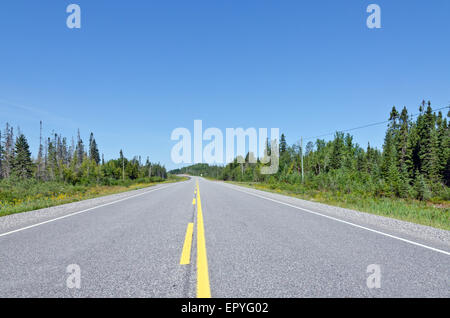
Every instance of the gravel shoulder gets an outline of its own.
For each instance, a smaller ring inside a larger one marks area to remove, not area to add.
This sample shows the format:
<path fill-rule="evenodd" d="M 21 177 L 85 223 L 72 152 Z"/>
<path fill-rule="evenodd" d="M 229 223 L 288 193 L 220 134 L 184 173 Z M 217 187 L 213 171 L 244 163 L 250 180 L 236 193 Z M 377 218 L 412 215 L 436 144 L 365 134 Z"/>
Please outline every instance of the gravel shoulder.
<path fill-rule="evenodd" d="M 301 199 L 285 195 L 224 182 L 220 181 L 212 181 L 221 183 L 226 186 L 262 196 L 290 204 L 306 209 L 349 222 L 368 227 L 375 230 L 382 231 L 388 234 L 397 235 L 403 238 L 412 240 L 423 244 L 432 243 L 434 247 L 450 251 L 450 231 L 400 220 L 378 215 L 329 205 L 325 204 Z"/>

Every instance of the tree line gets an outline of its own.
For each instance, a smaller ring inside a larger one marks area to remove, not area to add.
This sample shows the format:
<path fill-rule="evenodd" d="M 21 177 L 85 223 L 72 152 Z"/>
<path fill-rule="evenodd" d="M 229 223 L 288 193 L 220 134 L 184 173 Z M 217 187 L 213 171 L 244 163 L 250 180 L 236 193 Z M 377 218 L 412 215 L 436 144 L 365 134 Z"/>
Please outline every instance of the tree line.
<path fill-rule="evenodd" d="M 221 178 L 222 176 L 223 171 L 223 167 L 219 166 L 211 165 L 204 163 L 199 163 L 190 166 L 176 169 L 170 171 L 171 174 L 186 174 L 200 176 L 205 176 L 213 178 Z"/>
<path fill-rule="evenodd" d="M 286 142 L 286 136 L 282 134 L 279 143 L 279 169 L 275 175 L 261 175 L 261 167 L 265 165 L 258 159 L 256 163 L 250 163 L 249 157 L 254 155 L 248 152 L 243 163 L 236 159 L 224 167 L 207 166 L 188 167 L 180 170 L 214 178 L 237 181 L 297 184 L 301 187 L 312 189 L 342 193 L 357 193 L 363 196 L 411 198 L 426 200 L 435 197 L 450 201 L 450 132 L 448 122 L 450 111 L 445 115 L 433 111 L 430 102 L 423 101 L 419 107 L 419 115 L 411 116 L 405 106 L 400 112 L 395 106 L 391 110 L 382 149 L 376 149 L 369 144 L 364 148 L 353 141 L 353 135 L 336 132 L 333 139 L 329 141 L 322 139 L 308 142 L 304 150 L 299 143 L 289 146 Z M 267 141 L 266 152 L 270 156 L 270 145 Z"/>
<path fill-rule="evenodd" d="M 158 163 L 151 163 L 148 156 L 144 164 L 139 155 L 129 159 L 125 158 L 121 149 L 118 158 L 105 161 L 103 154 L 101 156 L 93 133 L 90 134 L 89 142 L 86 146 L 80 135 L 79 129 L 76 140 L 72 138 L 71 143 L 59 134 L 53 134 L 42 142 L 42 121 L 39 147 L 36 158 L 32 157 L 29 145 L 26 137 L 19 129 L 16 137 L 13 128 L 8 122 L 2 134 L 0 131 L 0 179 L 34 179 L 40 182 L 54 181 L 74 184 L 98 184 L 109 185 L 146 178 L 154 180 L 167 179 L 167 172 L 164 166 Z"/>

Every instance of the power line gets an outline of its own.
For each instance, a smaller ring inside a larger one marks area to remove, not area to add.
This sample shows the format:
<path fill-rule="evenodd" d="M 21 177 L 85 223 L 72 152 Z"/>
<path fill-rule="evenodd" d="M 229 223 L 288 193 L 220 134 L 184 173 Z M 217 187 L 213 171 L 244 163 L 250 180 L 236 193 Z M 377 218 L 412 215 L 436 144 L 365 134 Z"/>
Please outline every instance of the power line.
<path fill-rule="evenodd" d="M 341 132 L 343 133 L 355 130 L 366 128 L 379 125 L 388 123 L 391 120 L 386 120 L 384 121 L 378 122 L 365 125 L 352 128 L 343 130 L 338 130 L 337 132 Z M 328 136 L 336 134 L 334 133 L 336 132 L 331 132 L 329 133 L 328 133 L 316 136 L 306 138 L 303 140 L 310 140 Z M 450 108 L 450 106 L 445 106 L 447 107 L 443 107 L 436 109 L 431 110 L 433 111 L 433 112 L 445 109 Z M 412 118 L 417 116 L 421 114 L 419 113 L 409 116 Z"/>

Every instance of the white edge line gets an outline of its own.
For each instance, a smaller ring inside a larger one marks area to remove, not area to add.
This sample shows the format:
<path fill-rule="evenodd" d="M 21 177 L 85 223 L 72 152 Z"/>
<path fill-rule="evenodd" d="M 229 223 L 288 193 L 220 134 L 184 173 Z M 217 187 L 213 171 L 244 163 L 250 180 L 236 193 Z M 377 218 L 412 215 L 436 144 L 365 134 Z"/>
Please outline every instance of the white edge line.
<path fill-rule="evenodd" d="M 446 255 L 450 255 L 450 252 L 445 251 L 412 241 L 399 237 L 379 231 L 369 228 L 353 223 L 323 214 L 316 212 L 287 203 L 273 199 L 236 188 L 232 186 L 226 186 L 235 190 L 241 192 L 261 198 L 281 204 L 297 209 L 302 211 L 320 216 L 353 226 L 359 228 L 392 238 L 414 245 L 418 246 L 441 253 Z"/>
<path fill-rule="evenodd" d="M 66 218 L 72 216 L 93 210 L 99 208 L 117 203 L 123 201 L 127 200 L 131 198 L 143 195 L 148 193 L 167 188 L 174 185 L 168 185 L 163 187 L 162 187 L 141 193 L 137 194 L 124 198 L 111 202 L 103 204 L 93 207 L 80 211 L 75 212 L 55 218 L 28 226 L 0 234 L 0 237 L 6 236 L 11 234 L 42 225 Z"/>

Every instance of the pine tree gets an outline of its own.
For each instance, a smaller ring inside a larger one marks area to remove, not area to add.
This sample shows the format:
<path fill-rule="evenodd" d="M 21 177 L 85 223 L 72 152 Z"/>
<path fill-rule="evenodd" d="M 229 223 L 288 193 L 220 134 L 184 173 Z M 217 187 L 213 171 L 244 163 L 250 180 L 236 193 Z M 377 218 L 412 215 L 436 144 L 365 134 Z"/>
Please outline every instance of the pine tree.
<path fill-rule="evenodd" d="M 71 143 L 68 150 L 68 159 L 70 163 L 71 163 L 75 156 L 75 142 L 73 137 L 72 135 L 71 142 Z"/>
<path fill-rule="evenodd" d="M 0 131 L 0 179 L 4 178 L 3 177 L 2 171 L 3 169 L 2 170 L 3 158 L 3 146 L 2 135 Z"/>
<path fill-rule="evenodd" d="M 398 111 L 397 111 L 395 106 L 393 106 L 391 111 L 389 121 L 390 121 L 389 128 L 394 131 L 396 132 L 397 131 L 399 126 L 398 123 L 399 115 Z"/>
<path fill-rule="evenodd" d="M 49 180 L 48 169 L 48 141 L 49 140 L 45 139 L 44 151 L 44 163 L 45 179 L 46 181 Z"/>
<path fill-rule="evenodd" d="M 408 140 L 409 130 L 409 123 L 408 112 L 406 108 L 407 107 L 404 107 L 399 118 L 400 120 L 399 125 L 399 129 L 397 139 L 397 156 L 399 160 L 399 165 L 401 171 L 405 165 Z"/>
<path fill-rule="evenodd" d="M 374 170 L 373 168 L 372 155 L 372 151 L 369 141 L 367 146 L 365 155 L 366 169 L 367 173 L 372 174 Z"/>
<path fill-rule="evenodd" d="M 336 132 L 334 142 L 333 140 L 332 149 L 330 160 L 330 165 L 332 169 L 339 169 L 342 165 L 345 149 L 344 151 L 345 146 L 344 141 L 344 133 L 340 132 Z"/>
<path fill-rule="evenodd" d="M 32 173 L 32 165 L 31 154 L 28 143 L 24 135 L 20 134 L 16 141 L 15 146 L 13 163 L 12 168 L 14 175 L 18 177 L 23 179 L 31 177 Z"/>
<path fill-rule="evenodd" d="M 44 150 L 42 142 L 42 121 L 40 121 L 40 131 L 39 146 L 37 159 L 36 166 L 37 166 L 36 173 L 36 179 L 39 180 L 44 180 L 45 172 L 44 160 L 43 155 Z"/>
<path fill-rule="evenodd" d="M 394 131 L 389 128 L 386 134 L 384 143 L 383 148 L 383 157 L 381 170 L 382 174 L 390 188 L 391 193 L 398 195 L 400 187 L 400 181 L 401 183 L 399 172 L 397 166 L 397 157 L 395 141 L 394 136 Z"/>
<path fill-rule="evenodd" d="M 439 162 L 438 151 L 438 137 L 436 131 L 435 124 L 436 118 L 435 114 L 433 114 L 430 102 L 428 102 L 427 108 L 423 116 L 423 119 L 419 128 L 420 148 L 419 153 L 419 157 L 421 161 L 421 168 L 420 172 L 430 181 L 437 181 L 438 177 L 438 166 Z"/>
<path fill-rule="evenodd" d="M 355 162 L 356 166 L 356 170 L 362 172 L 367 172 L 367 163 L 365 154 L 364 149 L 358 146 L 355 150 L 355 155 L 356 159 Z"/>
<path fill-rule="evenodd" d="M 280 144 L 280 155 L 284 154 L 286 152 L 287 146 L 286 139 L 284 134 L 281 135 Z"/>
<path fill-rule="evenodd" d="M 396 138 L 396 150 L 397 162 L 399 177 L 399 185 L 398 189 L 400 197 L 407 197 L 410 189 L 410 180 L 411 180 L 406 162 L 407 158 L 407 153 L 409 134 L 410 125 L 408 116 L 408 112 L 406 107 L 404 107 L 399 117 L 399 120 Z"/>
<path fill-rule="evenodd" d="M 418 130 L 418 124 L 421 116 L 419 116 L 416 123 L 411 124 L 407 141 L 406 151 L 405 158 L 405 163 L 408 173 L 409 178 L 414 179 L 416 175 L 416 171 L 420 171 L 421 167 L 421 163 L 419 155 L 420 147 Z"/>
<path fill-rule="evenodd" d="M 445 125 L 446 129 L 445 138 L 443 144 L 445 152 L 444 155 L 443 161 L 445 165 L 444 172 L 443 170 L 443 175 L 444 183 L 448 186 L 450 186 L 450 123 L 447 123 L 447 119 L 445 122 L 446 123 Z M 450 109 L 447 114 L 447 117 L 450 118 Z"/>
<path fill-rule="evenodd" d="M 54 142 L 49 137 L 47 140 L 47 161 L 48 175 L 50 180 L 55 180 L 57 175 L 58 175 L 57 166 L 58 165 L 57 160 L 57 153 L 56 148 Z"/>
<path fill-rule="evenodd" d="M 82 163 L 84 158 L 85 153 L 84 149 L 84 145 L 82 140 L 80 136 L 80 132 L 78 128 L 77 139 L 76 151 L 75 149 L 77 161 L 78 166 L 81 166 Z"/>
<path fill-rule="evenodd" d="M 355 156 L 355 150 L 356 150 L 353 143 L 353 137 L 349 134 L 347 133 L 345 137 L 344 144 L 345 144 L 344 153 L 345 151 L 344 167 L 348 169 L 353 169 L 355 165 L 355 160 L 354 162 Z"/>
<path fill-rule="evenodd" d="M 92 132 L 91 132 L 90 136 L 89 145 L 89 158 L 94 161 L 97 165 L 100 163 L 100 156 L 99 152 L 94 136 Z"/>
<path fill-rule="evenodd" d="M 148 156 L 147 157 L 145 166 L 148 170 L 148 177 L 151 178 L 152 174 L 152 169 L 150 160 Z"/>
<path fill-rule="evenodd" d="M 442 172 L 442 176 L 445 185 L 450 186 L 450 128 L 446 118 L 445 120 L 444 118 L 443 129 L 443 136 L 441 142 L 442 155 L 441 160 L 441 165 L 444 167 Z M 450 110 L 447 115 L 450 119 Z"/>
<path fill-rule="evenodd" d="M 12 164 L 14 157 L 14 138 L 13 127 L 9 126 L 8 122 L 6 125 L 4 136 L 3 151 L 2 174 L 3 178 L 8 178 L 11 176 Z"/>
<path fill-rule="evenodd" d="M 61 144 L 62 150 L 61 149 L 62 155 L 62 161 L 64 165 L 65 165 L 69 164 L 70 160 L 69 151 L 67 147 L 67 141 L 66 137 L 63 137 L 62 140 L 62 146 Z"/>
<path fill-rule="evenodd" d="M 389 187 L 391 194 L 403 197 L 407 195 L 408 184 L 407 177 L 401 173 L 407 171 L 402 166 L 402 141 L 405 142 L 405 136 L 402 136 L 402 132 L 407 134 L 407 113 L 405 107 L 400 116 L 394 105 L 390 114 L 388 127 L 385 138 L 383 148 L 383 157 L 381 169 L 382 175 L 385 179 Z"/>
<path fill-rule="evenodd" d="M 122 173 L 122 178 L 124 181 L 125 177 L 125 160 L 122 149 L 121 149 L 119 154 L 120 156 L 120 161 Z"/>
<path fill-rule="evenodd" d="M 446 172 L 448 173 L 450 168 L 450 133 L 449 129 L 447 125 L 447 119 L 443 117 L 440 111 L 437 118 L 437 132 L 438 154 L 439 160 L 438 167 L 439 179 L 443 181 L 445 185 L 449 185 L 449 178 L 450 178 Z"/>
<path fill-rule="evenodd" d="M 415 189 L 417 194 L 417 199 L 422 200 L 429 200 L 431 197 L 431 192 L 429 187 L 424 176 L 420 172 L 416 171 L 414 186 Z"/>
<path fill-rule="evenodd" d="M 317 139 L 316 142 L 316 155 L 317 153 L 316 160 L 316 174 L 320 175 L 318 174 L 325 172 L 327 169 L 327 164 L 326 155 L 327 157 L 326 150 L 326 144 L 324 140 L 322 139 Z"/>
<path fill-rule="evenodd" d="M 55 133 L 54 136 L 55 156 L 55 174 L 58 178 L 58 180 L 62 180 L 63 178 L 63 152 L 62 139 L 61 135 L 59 135 Z"/>

